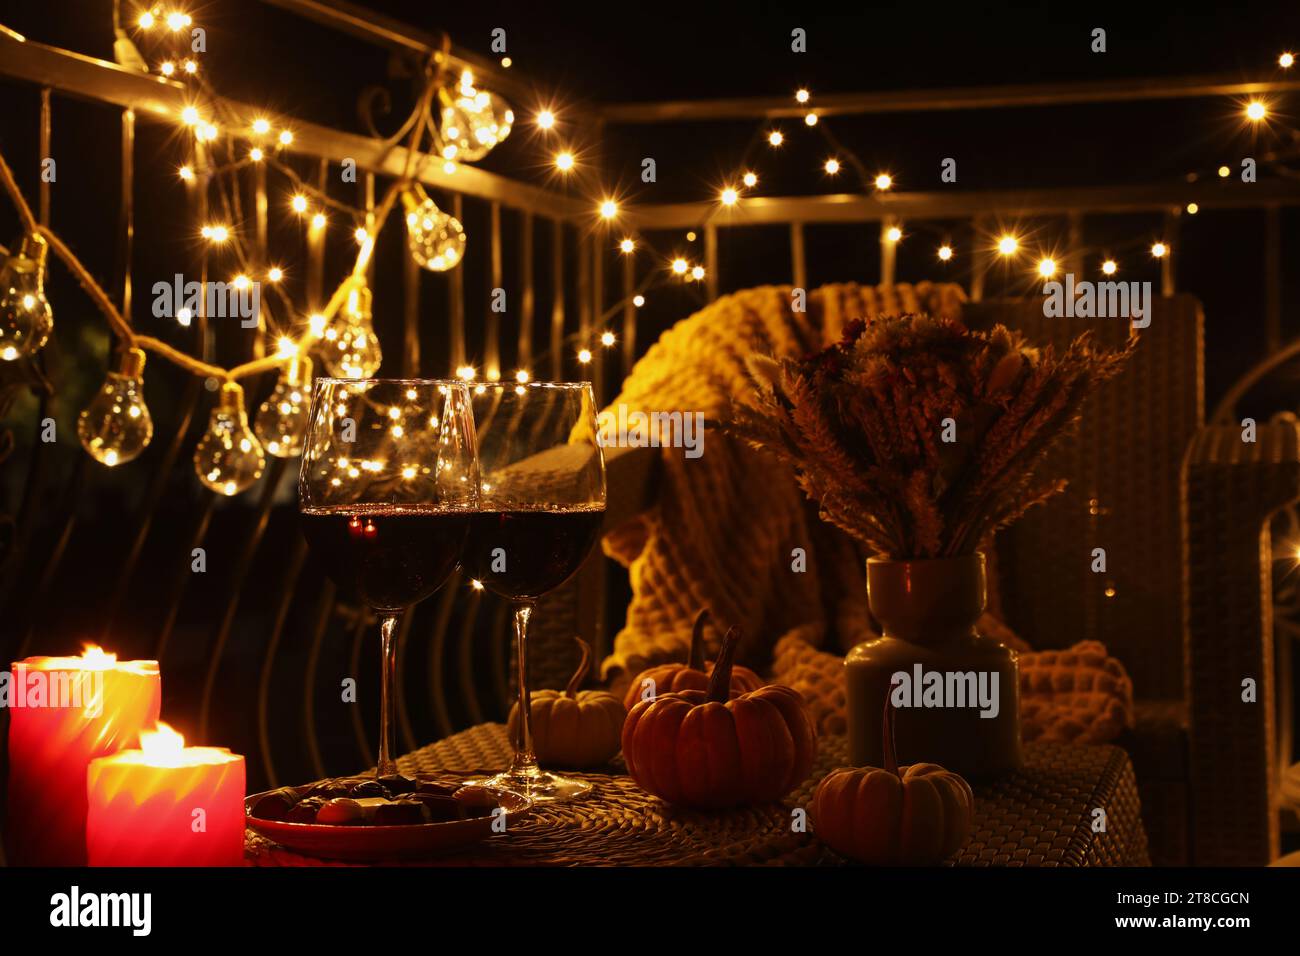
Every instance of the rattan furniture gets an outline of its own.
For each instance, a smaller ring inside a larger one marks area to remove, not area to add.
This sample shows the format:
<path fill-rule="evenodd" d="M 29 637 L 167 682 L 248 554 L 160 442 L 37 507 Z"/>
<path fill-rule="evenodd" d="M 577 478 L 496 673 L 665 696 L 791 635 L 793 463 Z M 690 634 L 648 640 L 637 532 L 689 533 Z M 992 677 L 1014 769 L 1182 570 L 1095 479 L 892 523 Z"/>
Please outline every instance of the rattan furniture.
<path fill-rule="evenodd" d="M 793 832 L 794 809 L 809 806 L 813 790 L 827 771 L 846 762 L 846 738 L 832 737 L 819 740 L 819 756 L 811 776 L 782 804 L 711 813 L 674 809 L 644 792 L 617 767 L 603 773 L 578 774 L 596 785 L 589 799 L 539 807 L 514 830 L 466 851 L 426 862 L 461 865 L 609 865 L 632 866 L 705 865 L 840 865 L 847 862 L 820 843 L 812 832 Z M 1112 746 L 1087 747 L 1029 744 L 1025 770 L 976 789 L 976 815 L 970 841 L 949 864 L 964 866 L 1141 866 L 1149 863 L 1133 768 L 1124 751 Z M 498 769 L 509 761 L 510 747 L 503 725 L 484 723 L 399 758 L 400 769 L 458 778 Z M 325 865 L 331 863 L 284 850 L 248 830 L 245 859 L 252 866 Z"/>

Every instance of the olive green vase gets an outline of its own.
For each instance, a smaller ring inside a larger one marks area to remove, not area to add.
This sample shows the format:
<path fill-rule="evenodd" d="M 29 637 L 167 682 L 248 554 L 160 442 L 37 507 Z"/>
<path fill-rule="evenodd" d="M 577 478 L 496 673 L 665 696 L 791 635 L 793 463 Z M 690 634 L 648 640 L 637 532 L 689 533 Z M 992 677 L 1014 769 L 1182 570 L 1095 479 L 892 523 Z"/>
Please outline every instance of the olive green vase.
<path fill-rule="evenodd" d="M 984 554 L 978 553 L 959 557 L 908 561 L 872 559 L 867 562 L 868 601 L 884 635 L 856 646 L 845 656 L 847 713 L 851 763 L 858 765 L 882 766 L 881 731 L 886 695 L 891 694 L 895 710 L 895 738 L 899 764 L 931 762 L 974 779 L 993 777 L 1021 766 L 1018 663 L 1017 652 L 998 641 L 976 634 L 975 625 L 987 601 Z"/>

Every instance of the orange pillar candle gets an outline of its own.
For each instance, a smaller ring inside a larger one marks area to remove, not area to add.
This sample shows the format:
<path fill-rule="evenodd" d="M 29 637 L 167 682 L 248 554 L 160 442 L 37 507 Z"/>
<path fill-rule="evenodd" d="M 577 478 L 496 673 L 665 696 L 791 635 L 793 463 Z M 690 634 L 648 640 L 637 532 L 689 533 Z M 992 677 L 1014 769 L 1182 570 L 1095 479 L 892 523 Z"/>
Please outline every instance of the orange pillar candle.
<path fill-rule="evenodd" d="M 157 723 L 161 691 L 158 664 L 154 661 L 121 661 L 97 647 L 88 647 L 81 657 L 32 657 L 12 664 L 3 704 L 9 711 L 9 769 L 6 838 L 9 863 L 26 866 L 85 866 L 86 772 L 90 760 L 136 744 L 140 731 Z"/>
<path fill-rule="evenodd" d="M 125 750 L 91 761 L 86 780 L 88 803 L 86 843 L 90 866 L 237 866 L 243 863 L 245 774 L 245 758 L 220 747 L 184 747 L 184 737 L 162 722 L 156 730 L 141 733 L 141 748 Z"/>

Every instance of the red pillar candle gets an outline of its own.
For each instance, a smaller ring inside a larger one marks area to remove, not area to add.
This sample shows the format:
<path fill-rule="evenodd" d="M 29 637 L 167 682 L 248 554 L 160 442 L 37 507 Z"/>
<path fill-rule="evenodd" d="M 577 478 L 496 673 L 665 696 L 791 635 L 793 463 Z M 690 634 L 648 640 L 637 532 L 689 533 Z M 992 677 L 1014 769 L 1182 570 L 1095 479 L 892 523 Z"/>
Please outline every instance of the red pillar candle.
<path fill-rule="evenodd" d="M 90 866 L 237 866 L 243 863 L 244 830 L 245 758 L 220 747 L 184 747 L 184 737 L 162 722 L 157 730 L 141 733 L 141 749 L 125 750 L 91 761 L 87 775 L 88 814 L 86 824 L 86 844 Z"/>
<path fill-rule="evenodd" d="M 156 661 L 121 661 L 97 647 L 88 647 L 82 657 L 32 657 L 12 664 L 6 693 L 0 695 L 10 713 L 8 803 L 5 830 L 9 863 L 27 866 L 85 866 L 86 774 L 90 760 L 136 744 L 140 731 L 155 724 L 159 714 L 161 689 L 158 665 Z"/>

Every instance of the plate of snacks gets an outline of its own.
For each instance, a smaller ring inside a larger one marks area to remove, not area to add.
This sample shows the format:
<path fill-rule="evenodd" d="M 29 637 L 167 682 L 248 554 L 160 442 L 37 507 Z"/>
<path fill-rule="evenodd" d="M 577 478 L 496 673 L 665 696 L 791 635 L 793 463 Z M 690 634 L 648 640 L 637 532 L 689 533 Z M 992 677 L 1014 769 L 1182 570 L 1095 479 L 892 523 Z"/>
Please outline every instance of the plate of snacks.
<path fill-rule="evenodd" d="M 248 796 L 245 802 L 248 827 L 285 847 L 308 855 L 355 861 L 431 856 L 505 832 L 531 809 L 531 802 L 523 796 L 493 788 L 470 786 L 430 777 L 395 774 L 382 777 L 362 776 L 332 778 L 299 787 L 286 787 Z"/>

